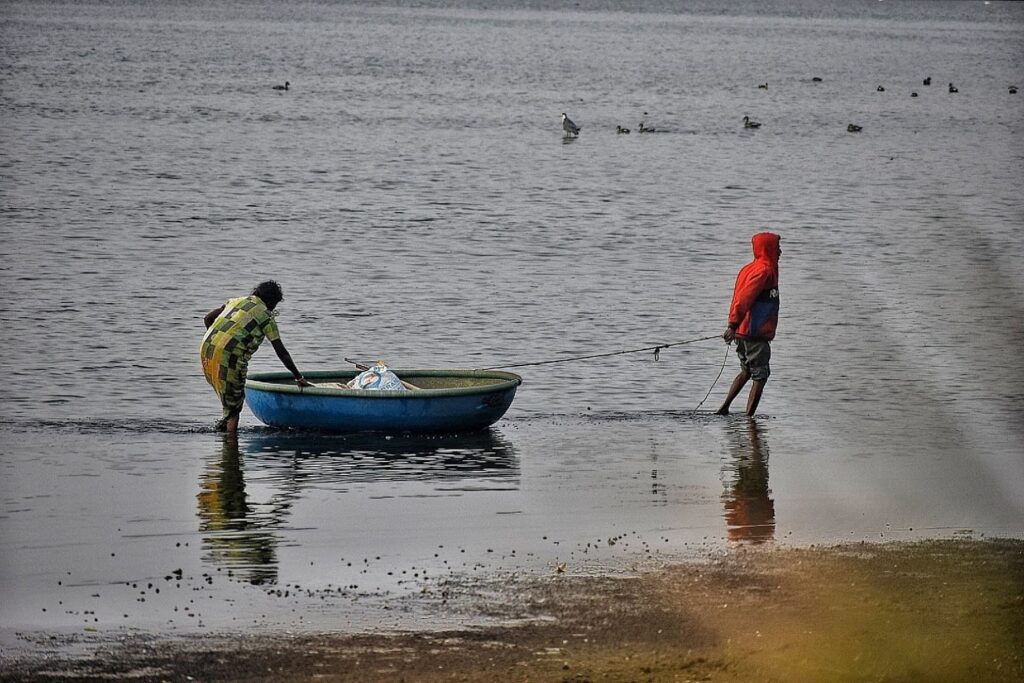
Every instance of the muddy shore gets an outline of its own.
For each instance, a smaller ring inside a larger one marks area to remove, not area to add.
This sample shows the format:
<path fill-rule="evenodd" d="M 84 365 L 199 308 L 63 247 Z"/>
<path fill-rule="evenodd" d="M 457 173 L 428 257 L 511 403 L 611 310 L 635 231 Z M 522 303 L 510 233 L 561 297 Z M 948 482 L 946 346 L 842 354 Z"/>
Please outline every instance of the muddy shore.
<path fill-rule="evenodd" d="M 531 578 L 503 591 L 497 586 L 436 607 L 506 618 L 501 625 L 456 631 L 407 633 L 225 634 L 170 638 L 138 634 L 80 642 L 45 634 L 20 634 L 27 648 L 18 656 L 4 655 L 0 670 L 5 681 L 112 680 L 151 681 L 622 681 L 1007 681 L 1024 679 L 1024 540 L 962 541 L 951 540 L 904 544 L 855 544 L 825 548 L 736 550 L 703 563 L 675 565 L 629 577 L 555 575 Z"/>

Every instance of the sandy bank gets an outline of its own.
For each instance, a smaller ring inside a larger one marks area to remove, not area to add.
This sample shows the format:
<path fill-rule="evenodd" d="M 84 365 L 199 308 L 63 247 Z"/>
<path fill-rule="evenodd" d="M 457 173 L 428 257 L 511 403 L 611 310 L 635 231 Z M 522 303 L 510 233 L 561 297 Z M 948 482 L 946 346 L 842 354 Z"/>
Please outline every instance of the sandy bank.
<path fill-rule="evenodd" d="M 518 583 L 512 591 L 480 592 L 468 605 L 459 600 L 439 607 L 525 618 L 511 625 L 437 633 L 223 635 L 172 639 L 137 637 L 91 644 L 86 655 L 73 656 L 48 644 L 46 634 L 23 634 L 32 654 L 0 662 L 3 681 L 88 680 L 179 681 L 635 681 L 1024 681 L 1024 541 L 991 541 L 936 541 L 923 543 L 735 551 L 708 564 L 677 565 L 629 578 L 554 576 Z"/>

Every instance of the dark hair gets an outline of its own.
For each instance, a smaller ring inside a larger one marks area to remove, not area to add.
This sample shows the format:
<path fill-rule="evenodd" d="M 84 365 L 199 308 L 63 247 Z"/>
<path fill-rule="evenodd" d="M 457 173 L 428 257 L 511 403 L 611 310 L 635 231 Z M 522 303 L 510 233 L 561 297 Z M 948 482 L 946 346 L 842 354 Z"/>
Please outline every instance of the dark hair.
<path fill-rule="evenodd" d="M 252 294 L 260 298 L 268 309 L 273 309 L 283 298 L 283 293 L 280 285 L 275 280 L 269 280 L 261 283 L 253 290 Z"/>

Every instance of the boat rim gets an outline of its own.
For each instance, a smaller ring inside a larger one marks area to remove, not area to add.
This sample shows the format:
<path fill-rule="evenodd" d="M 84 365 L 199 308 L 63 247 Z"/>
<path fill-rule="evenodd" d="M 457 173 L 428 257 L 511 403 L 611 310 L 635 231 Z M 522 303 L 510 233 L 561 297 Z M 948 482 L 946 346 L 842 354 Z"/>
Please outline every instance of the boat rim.
<path fill-rule="evenodd" d="M 255 373 L 246 379 L 246 389 L 272 393 L 317 396 L 331 396 L 367 399 L 391 399 L 395 398 L 414 399 L 477 395 L 503 391 L 516 387 L 522 383 L 522 378 L 515 373 L 493 370 L 467 370 L 417 369 L 393 370 L 400 378 L 409 381 L 419 377 L 451 377 L 500 380 L 494 383 L 463 387 L 424 389 L 413 391 L 397 391 L 342 389 L 322 386 L 300 387 L 294 384 L 279 384 L 279 380 L 293 380 L 293 374 L 284 371 Z M 354 377 L 360 374 L 360 370 L 321 370 L 302 373 L 305 379 L 313 381 L 331 378 Z"/>

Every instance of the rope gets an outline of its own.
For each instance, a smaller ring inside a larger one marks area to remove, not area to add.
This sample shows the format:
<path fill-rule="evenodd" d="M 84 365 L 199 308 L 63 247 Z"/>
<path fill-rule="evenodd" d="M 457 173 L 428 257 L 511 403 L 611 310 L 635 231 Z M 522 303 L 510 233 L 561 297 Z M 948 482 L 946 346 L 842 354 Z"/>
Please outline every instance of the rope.
<path fill-rule="evenodd" d="M 710 395 L 723 373 L 729 359 L 731 347 L 731 342 L 727 346 L 724 361 L 713 383 L 705 396 L 693 411 L 692 414 L 695 414 L 703 405 Z"/>
<path fill-rule="evenodd" d="M 485 370 L 495 370 L 511 368 L 546 365 L 622 355 L 649 351 L 653 351 L 655 360 L 659 359 L 660 350 L 667 348 L 720 338 L 719 334 L 704 337 L 640 348 L 559 359 L 495 366 L 480 369 Z"/>

